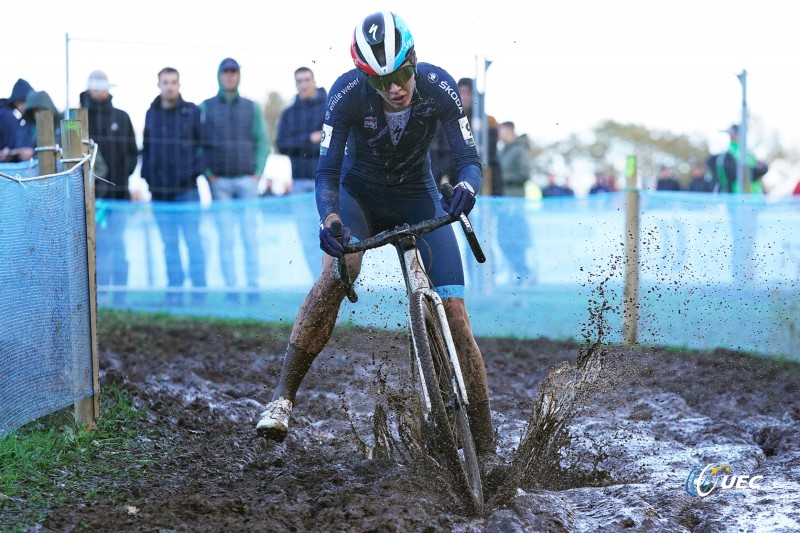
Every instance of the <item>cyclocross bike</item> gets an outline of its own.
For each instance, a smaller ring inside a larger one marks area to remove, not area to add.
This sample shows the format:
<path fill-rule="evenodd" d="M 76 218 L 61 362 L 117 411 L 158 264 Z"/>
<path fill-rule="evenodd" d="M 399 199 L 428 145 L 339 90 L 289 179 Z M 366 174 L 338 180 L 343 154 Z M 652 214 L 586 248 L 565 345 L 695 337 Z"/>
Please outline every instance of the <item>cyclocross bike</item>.
<path fill-rule="evenodd" d="M 485 258 L 468 217 L 463 214 L 458 218 L 446 215 L 411 225 L 406 224 L 344 247 L 345 254 L 362 252 L 392 243 L 397 250 L 408 294 L 412 347 L 423 409 L 424 425 L 433 438 L 425 443 L 426 453 L 438 461 L 449 474 L 455 490 L 464 503 L 468 513 L 474 515 L 481 514 L 483 506 L 483 491 L 479 467 L 465 407 L 469 402 L 460 366 L 441 298 L 431 287 L 417 244 L 418 237 L 459 220 L 468 242 L 478 262 L 485 263 Z M 356 302 L 358 298 L 344 260 L 336 260 L 334 270 L 350 302 Z M 332 234 L 341 241 L 343 230 L 341 222 L 335 222 L 331 227 Z M 443 196 L 450 198 L 453 194 L 453 187 L 446 183 L 442 188 Z"/>

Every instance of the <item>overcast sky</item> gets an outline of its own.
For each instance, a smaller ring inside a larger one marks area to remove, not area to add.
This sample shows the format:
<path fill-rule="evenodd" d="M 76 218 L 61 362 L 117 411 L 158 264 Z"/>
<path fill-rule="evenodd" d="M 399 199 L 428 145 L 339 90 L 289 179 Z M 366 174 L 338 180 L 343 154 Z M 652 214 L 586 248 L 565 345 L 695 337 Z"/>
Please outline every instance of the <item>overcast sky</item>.
<path fill-rule="evenodd" d="M 238 0 L 199 2 L 109 0 L 84 4 L 44 0 L 16 13 L 16 27 L 6 22 L 3 29 L 5 56 L 0 83 L 0 95 L 7 96 L 18 76 L 26 79 L 38 90 L 48 90 L 59 109 L 67 103 L 65 34 L 69 33 L 69 100 L 74 107 L 92 69 L 103 69 L 116 86 L 112 90 L 115 105 L 129 112 L 138 132 L 142 130 L 145 111 L 157 93 L 156 74 L 165 65 L 181 71 L 183 96 L 196 103 L 217 93 L 216 70 L 221 59 L 231 55 L 242 64 L 241 94 L 262 101 L 270 91 L 278 91 L 287 101 L 294 96 L 293 69 L 304 64 L 314 69 L 319 85 L 328 88 L 338 75 L 352 67 L 348 49 L 354 25 L 365 15 L 386 6 L 405 18 L 415 36 L 418 59 L 445 67 L 456 79 L 476 73 L 476 54 L 483 53 L 493 62 L 486 80 L 487 110 L 499 120 L 515 120 L 520 131 L 542 141 L 558 140 L 607 118 L 680 133 L 697 133 L 707 137 L 713 150 L 724 148 L 728 137 L 717 131 L 740 119 L 742 92 L 736 74 L 747 69 L 749 112 L 763 127 L 753 135 L 777 132 L 785 144 L 800 148 L 800 105 L 796 102 L 800 80 L 795 54 L 800 50 L 799 18 L 786 0 L 721 1 L 701 0 L 509 0 L 442 2 L 409 0 L 381 5 L 369 0 L 341 1 L 257 2 Z"/>

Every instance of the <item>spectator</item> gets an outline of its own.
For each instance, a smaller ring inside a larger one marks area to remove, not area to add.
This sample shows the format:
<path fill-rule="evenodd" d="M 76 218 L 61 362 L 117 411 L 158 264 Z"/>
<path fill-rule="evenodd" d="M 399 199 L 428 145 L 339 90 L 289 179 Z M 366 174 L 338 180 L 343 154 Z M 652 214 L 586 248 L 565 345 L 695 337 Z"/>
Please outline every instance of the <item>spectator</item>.
<path fill-rule="evenodd" d="M 201 105 L 207 168 L 206 173 L 214 202 L 223 203 L 238 199 L 258 199 L 258 182 L 264 170 L 267 157 L 270 151 L 265 122 L 260 106 L 256 103 L 239 95 L 240 66 L 233 58 L 225 58 L 219 65 L 217 75 L 219 90 L 217 95 L 204 101 Z M 221 206 L 215 210 L 219 232 L 219 249 L 222 270 L 226 285 L 229 290 L 227 297 L 232 302 L 238 302 L 238 295 L 229 289 L 236 285 L 235 266 L 233 254 L 235 226 L 238 224 L 244 248 L 246 281 L 249 289 L 248 302 L 255 303 L 260 299 L 256 291 L 258 284 L 258 265 L 257 210 L 247 206 L 234 210 Z"/>
<path fill-rule="evenodd" d="M 281 115 L 277 132 L 276 145 L 279 152 L 290 157 L 292 166 L 292 191 L 299 193 L 313 193 L 315 189 L 315 175 L 318 162 L 327 95 L 325 89 L 317 87 L 313 72 L 308 67 L 299 67 L 294 74 L 298 94 L 293 104 L 285 109 Z M 293 217 L 298 227 L 298 233 L 312 277 L 316 279 L 320 275 L 322 258 L 318 243 L 318 223 L 317 218 L 305 203 L 292 202 Z"/>
<path fill-rule="evenodd" d="M 663 191 L 680 191 L 681 189 L 680 184 L 674 174 L 672 168 L 665 165 L 660 165 L 656 182 L 656 190 Z"/>
<path fill-rule="evenodd" d="M 431 166 L 434 177 L 439 184 L 449 182 L 455 186 L 455 169 L 449 146 L 441 126 L 439 126 L 430 149 Z M 487 115 L 487 122 L 489 134 L 488 143 L 488 164 L 491 175 L 490 195 L 503 196 L 503 183 L 500 164 L 497 153 L 498 133 L 497 121 L 494 116 Z M 457 104 L 462 105 L 470 123 L 473 124 L 473 80 L 469 78 L 461 78 L 457 83 L 460 97 Z"/>
<path fill-rule="evenodd" d="M 766 174 L 768 167 L 765 163 L 757 161 L 751 152 L 747 154 L 745 171 L 750 177 L 745 179 L 745 191 L 741 190 L 737 178 L 737 163 L 740 157 L 739 140 L 739 125 L 733 124 L 726 131 L 730 139 L 727 151 L 712 155 L 707 159 L 706 163 L 714 179 L 714 192 L 727 193 L 748 193 L 758 194 L 763 193 L 761 178 Z M 731 256 L 731 272 L 735 281 L 742 285 L 753 286 L 757 281 L 757 269 L 755 247 L 758 219 L 749 207 L 735 202 L 726 203 L 730 216 L 732 245 Z"/>
<path fill-rule="evenodd" d="M 52 101 L 52 99 L 46 91 L 31 91 L 27 96 L 25 102 L 25 110 L 23 114 L 23 120 L 25 124 L 19 129 L 18 139 L 21 139 L 21 145 L 35 148 L 37 144 L 36 117 L 36 112 L 40 110 L 50 110 L 53 116 L 54 126 L 54 138 L 56 143 L 60 145 L 60 123 L 62 116 Z"/>
<path fill-rule="evenodd" d="M 294 72 L 295 82 L 298 92 L 293 104 L 282 112 L 279 123 L 276 141 L 277 151 L 290 157 L 292 164 L 293 190 L 300 193 L 314 192 L 314 180 L 318 161 L 327 94 L 324 88 L 318 88 L 312 71 L 306 67 L 300 67 Z"/>
<path fill-rule="evenodd" d="M 574 197 L 575 195 L 574 191 L 571 187 L 569 183 L 569 179 L 567 176 L 564 180 L 563 188 L 565 197 L 566 196 L 570 196 Z"/>
<path fill-rule="evenodd" d="M 202 154 L 202 133 L 199 108 L 194 104 L 183 99 L 180 93 L 180 79 L 177 69 L 167 67 L 158 72 L 158 86 L 161 94 L 155 98 L 146 114 L 143 142 L 141 176 L 147 180 L 153 200 L 169 202 L 185 202 L 198 205 L 185 210 L 153 210 L 162 237 L 169 286 L 171 291 L 167 293 L 166 301 L 167 305 L 181 305 L 183 301 L 182 287 L 185 279 L 179 248 L 181 232 L 188 250 L 190 278 L 195 289 L 204 289 L 206 285 L 205 264 L 205 255 L 199 231 L 200 215 L 197 179 L 205 170 Z M 192 292 L 192 304 L 202 304 L 205 300 L 205 292 Z"/>
<path fill-rule="evenodd" d="M 535 284 L 536 276 L 527 263 L 527 252 L 532 246 L 532 239 L 525 214 L 525 205 L 521 202 L 514 202 L 506 205 L 497 212 L 498 220 L 498 244 L 509 263 L 512 271 L 510 279 L 512 286 L 529 286 Z M 527 135 L 517 136 L 513 122 L 505 121 L 498 128 L 498 139 L 503 142 L 503 147 L 499 152 L 500 173 L 504 177 L 503 190 L 506 196 L 525 198 L 530 195 L 530 187 L 535 186 L 530 179 L 530 155 L 528 149 Z M 539 190 L 539 200 L 542 195 Z"/>
<path fill-rule="evenodd" d="M 515 126 L 513 122 L 507 121 L 500 124 L 498 131 L 499 140 L 504 144 L 499 153 L 499 159 L 503 183 L 504 196 L 525 197 L 525 183 L 529 181 L 531 168 L 530 161 L 529 144 L 526 135 L 518 136 L 515 131 Z"/>
<path fill-rule="evenodd" d="M 574 191 L 565 184 L 564 187 L 556 183 L 556 175 L 552 173 L 548 173 L 546 177 L 547 185 L 542 190 L 542 197 L 574 196 Z"/>
<path fill-rule="evenodd" d="M 17 161 L 25 161 L 31 159 L 34 153 L 32 146 L 19 146 L 20 136 L 21 120 L 25 110 L 25 102 L 27 95 L 34 90 L 27 81 L 20 78 L 16 82 L 8 99 L 0 99 L 0 161 L 12 162 Z"/>
<path fill-rule="evenodd" d="M 737 162 L 740 156 L 739 147 L 739 127 L 736 123 L 725 130 L 731 136 L 727 152 L 711 155 L 707 160 L 707 165 L 712 175 L 716 180 L 714 191 L 725 193 L 741 193 L 737 180 Z M 758 161 L 752 153 L 747 153 L 747 170 L 749 176 L 750 192 L 755 194 L 763 193 L 761 179 L 768 170 L 768 164 Z"/>
<path fill-rule="evenodd" d="M 108 170 L 104 176 L 95 168 L 95 175 L 100 178 L 96 183 L 96 198 L 103 200 L 125 200 L 131 198 L 128 187 L 128 181 L 138 162 L 138 149 L 132 124 L 129 115 L 124 111 L 114 107 L 109 90 L 113 86 L 104 72 L 97 70 L 91 73 L 88 79 L 87 90 L 80 94 L 81 107 L 88 108 L 89 136 L 98 144 L 99 152 Z M 129 265 L 124 240 L 126 213 L 112 208 L 105 210 L 97 225 L 97 286 L 115 286 L 113 302 L 119 306 L 124 303 L 125 295 L 119 288 L 127 286 Z"/>
<path fill-rule="evenodd" d="M 690 181 L 688 190 L 691 192 L 712 192 L 715 186 L 710 173 L 706 171 L 706 165 L 700 162 L 696 162 L 692 166 L 690 173 Z"/>
<path fill-rule="evenodd" d="M 595 172 L 595 183 L 591 187 L 588 194 L 594 195 L 592 194 L 607 193 L 612 191 L 608 184 L 609 182 L 609 176 L 602 172 Z"/>

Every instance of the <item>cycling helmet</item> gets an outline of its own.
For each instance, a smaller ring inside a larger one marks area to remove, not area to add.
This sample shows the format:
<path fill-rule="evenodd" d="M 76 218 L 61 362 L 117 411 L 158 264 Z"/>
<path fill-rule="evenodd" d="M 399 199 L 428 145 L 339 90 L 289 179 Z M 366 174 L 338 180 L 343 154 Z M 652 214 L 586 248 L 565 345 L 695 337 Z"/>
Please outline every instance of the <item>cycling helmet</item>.
<path fill-rule="evenodd" d="M 396 70 L 408 59 L 415 65 L 416 61 L 413 37 L 406 23 L 397 15 L 389 11 L 384 11 L 371 14 L 356 26 L 351 47 L 351 55 L 357 68 L 371 76 L 382 76 L 390 74 Z"/>

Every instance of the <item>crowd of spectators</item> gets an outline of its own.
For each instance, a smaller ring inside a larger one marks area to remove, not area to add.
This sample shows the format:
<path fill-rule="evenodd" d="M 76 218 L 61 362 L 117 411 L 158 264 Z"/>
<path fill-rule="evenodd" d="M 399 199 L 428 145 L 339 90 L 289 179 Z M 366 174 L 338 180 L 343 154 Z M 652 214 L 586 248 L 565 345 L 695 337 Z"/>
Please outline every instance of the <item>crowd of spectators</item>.
<path fill-rule="evenodd" d="M 81 106 L 88 109 L 89 134 L 101 148 L 94 171 L 97 176 L 96 196 L 100 200 L 142 201 L 141 196 L 129 188 L 128 182 L 141 160 L 141 175 L 147 182 L 152 200 L 163 202 L 199 202 L 198 181 L 208 182 L 213 201 L 221 204 L 236 199 L 252 200 L 259 197 L 259 185 L 271 147 L 270 137 L 260 105 L 239 95 L 242 68 L 234 58 L 224 58 L 216 73 L 220 91 L 198 105 L 184 100 L 180 93 L 180 73 L 167 66 L 157 73 L 159 93 L 145 113 L 144 143 L 140 152 L 129 114 L 113 105 L 109 90 L 114 86 L 103 71 L 93 71 L 80 98 Z M 488 148 L 483 194 L 538 200 L 557 197 L 575 197 L 568 178 L 548 171 L 539 185 L 533 171 L 533 156 L 528 135 L 518 133 L 512 120 L 502 122 L 487 115 Z M 297 94 L 293 102 L 282 111 L 275 139 L 276 152 L 291 159 L 292 181 L 285 192 L 313 193 L 327 94 L 324 88 L 318 87 L 312 70 L 302 66 L 294 72 Z M 0 99 L 0 162 L 26 161 L 36 157 L 36 110 L 45 109 L 53 113 L 57 138 L 61 115 L 47 92 L 35 90 L 25 79 L 18 79 L 8 98 Z M 168 303 L 182 306 L 185 275 L 179 251 L 181 237 L 189 251 L 188 277 L 197 291 L 192 293 L 192 301 L 199 304 L 204 299 L 206 250 L 199 233 L 199 215 L 183 214 L 176 219 L 156 210 L 155 215 L 162 238 L 169 284 Z M 259 298 L 256 289 L 258 245 L 254 208 L 216 209 L 221 269 L 233 303 L 239 300 L 232 246 L 237 232 L 245 250 L 244 281 L 251 304 Z M 680 180 L 670 165 L 660 165 L 653 180 L 656 191 L 676 191 L 734 193 L 740 192 L 735 168 L 739 155 L 739 126 L 734 124 L 725 130 L 731 137 L 727 150 L 692 165 L 688 179 Z M 123 239 L 125 216 L 113 211 L 98 219 L 97 240 L 98 284 L 113 287 L 126 286 L 129 269 Z M 452 182 L 455 174 L 448 144 L 440 131 L 430 147 L 431 169 L 438 183 Z M 316 224 L 304 224 L 304 213 L 294 212 L 309 269 L 316 278 L 322 262 L 316 240 Z M 513 270 L 513 277 L 522 283 L 534 284 L 537 272 L 524 261 L 525 253 L 511 250 L 517 244 L 498 242 Z M 761 180 L 769 167 L 748 153 L 746 192 L 762 192 Z M 471 78 L 458 80 L 459 99 L 472 123 L 476 99 Z M 597 170 L 589 195 L 618 191 L 614 175 Z M 516 226 L 515 240 L 533 244 L 523 224 Z M 121 304 L 125 294 L 120 290 L 114 301 Z M 506 213 L 510 220 L 516 215 L 512 209 Z M 793 193 L 800 194 L 800 182 Z"/>

